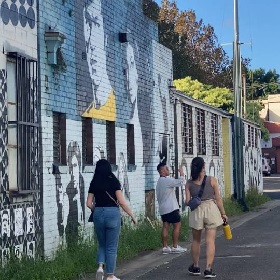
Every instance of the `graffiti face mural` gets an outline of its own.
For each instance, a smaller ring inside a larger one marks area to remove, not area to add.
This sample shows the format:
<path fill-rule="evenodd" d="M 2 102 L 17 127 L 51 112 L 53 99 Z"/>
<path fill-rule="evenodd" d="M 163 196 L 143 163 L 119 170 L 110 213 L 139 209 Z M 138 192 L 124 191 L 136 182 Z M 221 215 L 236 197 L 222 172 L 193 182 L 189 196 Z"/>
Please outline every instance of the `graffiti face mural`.
<path fill-rule="evenodd" d="M 1 229 L 2 237 L 5 236 L 3 237 L 7 236 L 5 237 L 10 237 L 10 210 L 8 209 L 6 209 L 1 211 Z"/>
<path fill-rule="evenodd" d="M 130 200 L 130 194 L 128 178 L 127 173 L 127 168 L 124 156 L 124 155 L 121 151 L 119 158 L 119 162 L 118 167 L 117 176 L 119 180 L 124 194 L 126 199 L 129 200 Z"/>
<path fill-rule="evenodd" d="M 83 178 L 81 174 L 81 156 L 79 146 L 77 142 L 71 141 L 68 146 L 67 153 L 68 164 L 70 179 L 66 187 L 64 185 L 68 180 L 62 180 L 61 174 L 55 174 L 56 180 L 56 191 L 57 207 L 58 211 L 57 215 L 58 221 L 58 231 L 62 241 L 66 238 L 67 245 L 71 242 L 77 242 L 78 238 L 79 231 L 79 227 L 84 224 L 85 210 L 84 187 L 84 183 Z"/>
<path fill-rule="evenodd" d="M 133 103 L 135 102 L 137 98 L 138 88 L 138 74 L 136 66 L 135 56 L 134 55 L 134 51 L 132 45 L 129 43 L 127 43 L 126 53 L 127 61 L 127 91 L 129 95 L 130 102 Z"/>
<path fill-rule="evenodd" d="M 83 13 L 84 21 L 84 34 L 88 69 L 92 85 L 92 97 L 93 101 L 83 114 L 84 117 L 89 117 L 106 120 L 115 121 L 116 117 L 116 104 L 115 95 L 110 83 L 106 67 L 106 36 L 104 32 L 103 19 L 101 11 L 101 0 L 93 0 L 90 4 L 85 6 Z"/>

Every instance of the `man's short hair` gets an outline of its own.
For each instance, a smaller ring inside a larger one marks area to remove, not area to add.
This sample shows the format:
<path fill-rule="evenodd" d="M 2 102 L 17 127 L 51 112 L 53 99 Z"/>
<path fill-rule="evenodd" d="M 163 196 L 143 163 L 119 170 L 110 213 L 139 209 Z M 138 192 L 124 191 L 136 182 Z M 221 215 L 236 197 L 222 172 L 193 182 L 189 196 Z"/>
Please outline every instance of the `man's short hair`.
<path fill-rule="evenodd" d="M 157 171 L 160 172 L 161 168 L 167 165 L 165 164 L 167 163 L 162 162 L 160 163 L 159 163 L 157 167 Z"/>

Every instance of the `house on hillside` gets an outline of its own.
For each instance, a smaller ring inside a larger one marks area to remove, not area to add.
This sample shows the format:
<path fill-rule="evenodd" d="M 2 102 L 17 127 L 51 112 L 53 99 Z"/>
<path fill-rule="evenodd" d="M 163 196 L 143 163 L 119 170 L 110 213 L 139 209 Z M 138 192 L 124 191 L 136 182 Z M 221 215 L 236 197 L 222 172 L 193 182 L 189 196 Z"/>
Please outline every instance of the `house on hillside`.
<path fill-rule="evenodd" d="M 274 173 L 280 173 L 280 122 L 272 122 L 264 121 L 264 126 L 268 129 L 270 137 L 269 141 L 262 141 L 262 151 L 263 157 L 267 158 L 271 167 L 271 172 Z"/>
<path fill-rule="evenodd" d="M 269 141 L 262 141 L 262 151 L 263 157 L 267 158 L 270 164 L 272 173 L 280 173 L 280 94 L 274 94 L 268 96 L 268 100 L 262 101 L 264 105 L 264 109 L 260 112 L 260 116 L 264 122 L 264 126 L 268 129 L 270 136 Z"/>

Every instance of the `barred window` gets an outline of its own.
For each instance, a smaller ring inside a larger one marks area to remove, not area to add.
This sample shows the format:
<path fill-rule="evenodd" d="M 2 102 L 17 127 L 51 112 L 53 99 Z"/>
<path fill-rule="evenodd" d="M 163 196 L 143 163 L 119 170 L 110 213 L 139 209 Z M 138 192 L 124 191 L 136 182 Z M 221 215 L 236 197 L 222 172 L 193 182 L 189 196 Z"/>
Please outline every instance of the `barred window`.
<path fill-rule="evenodd" d="M 252 142 L 251 128 L 249 124 L 248 126 L 248 145 L 251 146 Z"/>
<path fill-rule="evenodd" d="M 193 131 L 192 112 L 192 107 L 186 104 L 182 104 L 182 136 L 183 152 L 189 154 L 193 154 Z"/>
<path fill-rule="evenodd" d="M 106 138 L 107 144 L 106 142 L 107 150 L 107 160 L 112 164 L 116 164 L 116 152 L 115 133 L 115 122 L 111 121 L 106 121 Z"/>
<path fill-rule="evenodd" d="M 196 121 L 197 129 L 197 146 L 198 154 L 203 155 L 207 154 L 206 153 L 206 147 L 205 128 L 205 111 L 201 109 L 197 108 L 196 109 L 196 117 L 197 123 Z"/>
<path fill-rule="evenodd" d="M 8 159 L 9 189 L 14 190 L 27 191 L 39 189 L 39 106 L 38 89 L 37 85 L 38 77 L 37 61 L 24 57 L 17 53 L 8 53 L 7 66 L 7 83 L 8 123 Z"/>
<path fill-rule="evenodd" d="M 92 119 L 90 118 L 82 118 L 82 157 L 83 165 L 93 165 L 93 126 Z"/>
<path fill-rule="evenodd" d="M 258 136 L 258 129 L 255 129 L 255 146 L 257 149 L 258 145 L 258 139 L 259 141 Z"/>
<path fill-rule="evenodd" d="M 135 151 L 134 134 L 134 125 L 132 124 L 127 124 L 127 160 L 128 164 L 135 164 Z"/>
<path fill-rule="evenodd" d="M 219 155 L 219 142 L 218 125 L 218 116 L 216 114 L 212 114 L 211 117 L 211 122 L 212 130 L 211 134 L 212 148 L 212 155 L 217 156 Z"/>
<path fill-rule="evenodd" d="M 252 140 L 251 146 L 254 147 L 255 145 L 255 128 L 253 127 L 251 127 L 251 142 Z"/>
<path fill-rule="evenodd" d="M 54 164 L 61 165 L 65 165 L 67 164 L 66 153 L 66 114 L 58 112 L 53 112 L 53 158 Z"/>

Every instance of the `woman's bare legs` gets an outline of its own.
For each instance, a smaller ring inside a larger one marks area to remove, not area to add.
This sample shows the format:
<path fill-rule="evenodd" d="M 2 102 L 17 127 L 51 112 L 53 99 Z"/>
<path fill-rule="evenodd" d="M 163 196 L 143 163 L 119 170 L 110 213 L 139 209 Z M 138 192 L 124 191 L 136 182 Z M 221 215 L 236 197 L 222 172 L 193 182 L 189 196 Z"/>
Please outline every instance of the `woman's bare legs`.
<path fill-rule="evenodd" d="M 209 270 L 212 268 L 212 265 L 214 261 L 215 251 L 215 244 L 216 232 L 216 228 L 212 229 L 206 229 L 206 269 Z"/>
<path fill-rule="evenodd" d="M 201 240 L 202 230 L 198 230 L 192 229 L 193 240 L 192 243 L 191 249 L 193 261 L 193 265 L 196 267 L 198 267 L 199 260 L 200 256 L 200 248 Z"/>

